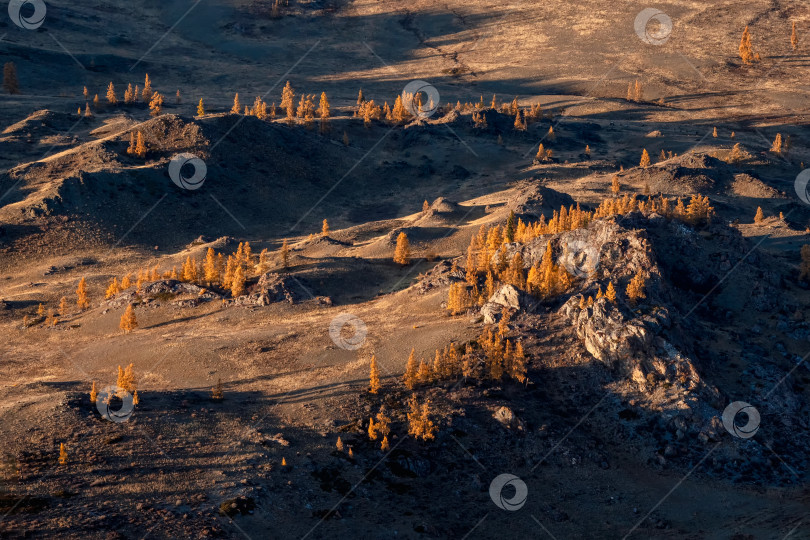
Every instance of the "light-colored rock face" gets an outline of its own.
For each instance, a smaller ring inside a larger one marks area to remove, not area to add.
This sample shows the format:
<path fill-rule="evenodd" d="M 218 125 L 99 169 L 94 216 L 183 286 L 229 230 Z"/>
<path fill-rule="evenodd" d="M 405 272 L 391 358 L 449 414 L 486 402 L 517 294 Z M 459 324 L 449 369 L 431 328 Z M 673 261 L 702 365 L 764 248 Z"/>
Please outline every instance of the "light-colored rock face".
<path fill-rule="evenodd" d="M 645 358 L 654 354 L 653 344 L 657 329 L 648 327 L 642 320 L 626 318 L 620 309 L 603 298 L 595 301 L 593 307 L 579 308 L 579 297 L 573 297 L 559 310 L 576 328 L 578 337 L 582 340 L 589 353 L 595 358 L 611 367 L 620 366 L 637 358 Z M 632 368 L 626 372 L 633 372 Z"/>
<path fill-rule="evenodd" d="M 500 287 L 484 305 L 480 310 L 486 324 L 493 324 L 497 322 L 501 313 L 504 308 L 514 311 L 521 309 L 521 293 L 514 286 L 507 284 Z"/>

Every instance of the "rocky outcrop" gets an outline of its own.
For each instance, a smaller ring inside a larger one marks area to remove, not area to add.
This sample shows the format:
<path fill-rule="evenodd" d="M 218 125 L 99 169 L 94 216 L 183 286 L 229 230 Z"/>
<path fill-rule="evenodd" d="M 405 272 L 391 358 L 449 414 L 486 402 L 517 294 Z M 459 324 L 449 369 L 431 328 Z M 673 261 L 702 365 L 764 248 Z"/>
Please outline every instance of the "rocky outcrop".
<path fill-rule="evenodd" d="M 299 279 L 272 272 L 267 272 L 261 276 L 256 284 L 250 288 L 249 294 L 240 297 L 235 300 L 236 304 L 244 305 L 265 306 L 279 302 L 285 302 L 293 304 L 303 300 L 314 298 L 313 294 L 309 291 Z"/>
<path fill-rule="evenodd" d="M 544 214 L 548 215 L 554 210 L 559 210 L 560 206 L 569 206 L 577 202 L 567 194 L 550 189 L 536 183 L 527 183 L 519 185 L 515 195 L 506 202 L 506 207 L 515 213 L 516 217 L 520 217 L 526 220 L 532 220 L 539 219 L 540 215 Z"/>
<path fill-rule="evenodd" d="M 464 271 L 454 267 L 450 261 L 441 261 L 428 271 L 418 276 L 415 288 L 419 294 L 424 294 L 436 288 L 448 286 L 452 283 L 464 280 Z"/>
<path fill-rule="evenodd" d="M 671 324 L 669 312 L 665 307 L 657 307 L 642 315 L 625 310 L 603 298 L 597 299 L 591 307 L 579 308 L 581 296 L 574 296 L 558 311 L 575 327 L 577 334 L 590 354 L 596 359 L 633 381 L 640 390 L 648 390 L 662 381 L 687 391 L 698 390 L 703 383 L 692 361 L 664 337 L 663 333 Z"/>
<path fill-rule="evenodd" d="M 493 324 L 498 321 L 504 308 L 514 312 L 520 310 L 522 305 L 525 305 L 525 300 L 521 302 L 523 294 L 512 285 L 506 284 L 499 288 L 482 307 L 480 312 L 485 324 Z"/>
<path fill-rule="evenodd" d="M 220 294 L 210 290 L 191 283 L 187 283 L 176 280 L 160 280 L 142 284 L 140 290 L 133 290 L 125 291 L 106 301 L 106 306 L 116 308 L 135 302 L 147 303 L 155 301 L 172 300 L 183 307 L 193 307 L 203 302 L 221 298 Z M 192 298 L 180 298 L 189 296 Z"/>

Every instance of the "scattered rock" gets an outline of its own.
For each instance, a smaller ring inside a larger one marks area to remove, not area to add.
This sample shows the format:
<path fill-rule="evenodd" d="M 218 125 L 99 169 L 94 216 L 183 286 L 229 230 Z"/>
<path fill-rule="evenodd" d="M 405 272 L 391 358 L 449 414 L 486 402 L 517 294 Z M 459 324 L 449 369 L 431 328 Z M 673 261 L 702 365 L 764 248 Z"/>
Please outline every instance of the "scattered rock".
<path fill-rule="evenodd" d="M 497 409 L 493 415 L 493 418 L 505 427 L 511 429 L 515 429 L 523 432 L 525 428 L 523 421 L 508 407 L 502 406 Z"/>
<path fill-rule="evenodd" d="M 251 497 L 241 496 L 236 498 L 227 500 L 220 504 L 219 509 L 220 513 L 229 517 L 233 517 L 238 514 L 245 515 L 251 514 L 255 508 L 255 500 Z"/>

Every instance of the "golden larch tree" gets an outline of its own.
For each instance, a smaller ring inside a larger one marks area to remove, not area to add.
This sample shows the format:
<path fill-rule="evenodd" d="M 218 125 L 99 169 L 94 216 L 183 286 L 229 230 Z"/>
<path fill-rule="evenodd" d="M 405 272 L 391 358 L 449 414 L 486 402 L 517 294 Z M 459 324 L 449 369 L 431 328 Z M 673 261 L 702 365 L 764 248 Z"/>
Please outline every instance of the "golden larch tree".
<path fill-rule="evenodd" d="M 164 103 L 164 96 L 156 91 L 152 96 L 149 103 L 150 115 L 154 116 L 158 116 L 162 112 L 162 108 Z"/>
<path fill-rule="evenodd" d="M 418 382 L 422 384 L 427 384 L 433 381 L 433 371 L 429 363 L 421 359 L 416 377 Z"/>
<path fill-rule="evenodd" d="M 780 133 L 778 133 L 775 138 L 771 148 L 770 151 L 778 154 L 782 153 L 783 148 L 783 144 L 782 137 Z"/>
<path fill-rule="evenodd" d="M 799 41 L 796 29 L 796 24 L 794 20 L 792 23 L 792 30 L 791 37 L 790 42 L 791 40 L 791 45 L 794 51 L 798 49 Z"/>
<path fill-rule="evenodd" d="M 509 265 L 505 273 L 501 275 L 502 280 L 512 285 L 519 289 L 526 289 L 526 279 L 523 268 L 524 262 L 520 252 L 516 252 L 509 264 Z"/>
<path fill-rule="evenodd" d="M 744 65 L 748 65 L 752 64 L 755 58 L 750 35 L 749 28 L 746 24 L 739 47 L 739 55 Z"/>
<path fill-rule="evenodd" d="M 740 143 L 735 143 L 735 144 L 729 154 L 727 160 L 730 163 L 736 163 L 741 161 L 744 159 L 745 155 Z"/>
<path fill-rule="evenodd" d="M 197 116 L 201 116 L 205 115 L 205 113 L 204 102 L 202 98 L 200 98 L 197 108 Z"/>
<path fill-rule="evenodd" d="M 131 363 L 123 370 L 119 364 L 118 369 L 118 375 L 116 385 L 120 388 L 128 392 L 132 393 L 136 391 L 136 384 L 134 374 L 134 365 Z"/>
<path fill-rule="evenodd" d="M 282 263 L 282 267 L 286 270 L 289 268 L 290 256 L 290 251 L 288 241 L 287 239 L 284 239 L 281 249 L 280 255 Z"/>
<path fill-rule="evenodd" d="M 422 436 L 423 440 L 432 440 L 435 436 L 437 430 L 437 426 L 432 421 L 430 417 L 431 414 L 430 409 L 430 400 L 425 400 L 421 408 L 421 416 L 420 414 Z"/>
<path fill-rule="evenodd" d="M 60 448 L 58 462 L 59 464 L 64 466 L 67 465 L 68 455 L 64 443 L 60 443 Z"/>
<path fill-rule="evenodd" d="M 321 235 L 324 237 L 328 236 L 330 229 L 327 219 L 324 219 L 322 224 L 322 228 Z"/>
<path fill-rule="evenodd" d="M 320 127 L 322 132 L 327 131 L 328 127 L 328 123 L 330 116 L 330 105 L 326 93 L 323 91 L 320 97 L 319 105 L 317 111 L 318 116 L 320 119 Z"/>
<path fill-rule="evenodd" d="M 142 158 L 146 156 L 147 151 L 142 132 L 138 131 L 137 135 L 135 151 L 135 155 Z"/>
<path fill-rule="evenodd" d="M 136 317 L 134 311 L 133 305 L 129 304 L 126 309 L 120 320 L 119 327 L 122 330 L 126 333 L 132 332 L 138 325 Z"/>
<path fill-rule="evenodd" d="M 546 150 L 543 144 L 541 142 L 536 153 L 535 159 L 539 161 L 542 161 L 546 159 L 548 155 Z"/>
<path fill-rule="evenodd" d="M 84 277 L 80 281 L 76 290 L 77 298 L 77 303 L 78 307 L 82 310 L 88 309 L 90 307 L 90 303 L 88 298 L 86 281 Z"/>
<path fill-rule="evenodd" d="M 408 238 L 405 232 L 400 232 L 397 238 L 394 256 L 393 259 L 395 263 L 402 265 L 408 265 L 410 258 L 410 247 Z"/>
<path fill-rule="evenodd" d="M 710 206 L 710 202 L 707 196 L 703 196 L 697 194 L 693 195 L 686 209 L 686 221 L 692 225 L 695 226 L 706 224 L 710 222 L 714 211 L 714 207 Z"/>
<path fill-rule="evenodd" d="M 217 260 L 216 253 L 210 246 L 207 251 L 204 267 L 204 274 L 206 282 L 210 285 L 211 284 L 219 281 L 220 277 L 219 272 L 219 266 Z"/>
<path fill-rule="evenodd" d="M 259 254 L 258 270 L 261 275 L 266 272 L 269 266 L 269 252 L 267 248 L 264 248 Z"/>
<path fill-rule="evenodd" d="M 242 265 L 245 270 L 246 275 L 248 275 L 253 267 L 253 256 L 250 244 L 249 242 L 245 242 L 242 253 L 241 262 Z"/>
<path fill-rule="evenodd" d="M 245 275 L 241 265 L 238 265 L 235 269 L 231 285 L 231 292 L 233 299 L 243 295 L 245 291 Z"/>
<path fill-rule="evenodd" d="M 105 293 L 105 299 L 108 299 L 112 298 L 120 292 L 120 289 L 118 283 L 117 278 L 114 277 L 110 283 Z"/>
<path fill-rule="evenodd" d="M 149 77 L 148 72 L 145 76 L 145 80 L 144 87 L 142 91 L 142 98 L 144 102 L 148 102 L 151 98 L 152 94 L 152 89 L 151 80 Z"/>
<path fill-rule="evenodd" d="M 110 82 L 107 89 L 106 97 L 107 101 L 111 104 L 116 104 L 118 101 L 113 83 L 111 82 Z"/>
<path fill-rule="evenodd" d="M 434 438 L 437 428 L 430 419 L 430 401 L 427 400 L 420 406 L 415 395 L 412 395 L 409 402 L 409 410 L 407 414 L 408 424 L 408 433 L 418 439 L 429 440 Z"/>
<path fill-rule="evenodd" d="M 234 97 L 233 105 L 231 110 L 231 114 L 239 114 L 241 111 L 241 105 L 239 99 L 239 95 L 237 92 Z"/>
<path fill-rule="evenodd" d="M 466 283 L 452 283 L 448 291 L 447 309 L 450 311 L 451 315 L 455 315 L 466 312 L 473 305 L 473 299 L 469 293 L 465 284 Z"/>
<path fill-rule="evenodd" d="M 192 283 L 196 281 L 198 277 L 197 275 L 196 260 L 189 255 L 186 260 L 182 267 L 181 274 L 181 281 Z"/>
<path fill-rule="evenodd" d="M 764 220 L 764 215 L 763 211 L 761 207 L 758 207 L 754 218 L 754 222 L 758 224 L 762 223 Z"/>
<path fill-rule="evenodd" d="M 646 298 L 645 289 L 646 280 L 640 270 L 634 276 L 629 283 L 626 290 L 626 295 L 628 299 L 632 304 L 636 304 L 638 300 Z"/>
<path fill-rule="evenodd" d="M 510 364 L 511 377 L 521 383 L 525 383 L 527 379 L 527 360 L 523 349 L 522 342 L 518 341 L 513 352 Z"/>
<path fill-rule="evenodd" d="M 292 122 L 295 116 L 295 107 L 294 100 L 295 94 L 293 89 L 291 86 L 290 81 L 287 81 L 285 86 L 282 91 L 282 96 L 280 105 L 281 109 L 286 111 L 286 115 L 288 122 Z"/>
<path fill-rule="evenodd" d="M 224 272 L 222 275 L 222 286 L 226 289 L 230 289 L 233 282 L 234 277 L 237 264 L 236 258 L 232 255 L 229 255 L 227 261 Z"/>
<path fill-rule="evenodd" d="M 380 382 L 379 369 L 377 365 L 376 356 L 372 356 L 370 364 L 370 393 L 377 394 L 380 388 Z"/>
<path fill-rule="evenodd" d="M 651 162 L 649 154 L 647 150 L 643 149 L 642 155 L 641 157 L 639 166 L 645 168 L 650 166 Z"/>
<path fill-rule="evenodd" d="M 404 383 L 407 389 L 411 390 L 415 387 L 417 380 L 418 368 L 418 364 L 415 358 L 415 349 L 412 348 L 408 359 L 406 364 L 406 368 L 404 376 Z"/>
<path fill-rule="evenodd" d="M 408 111 L 406 109 L 403 104 L 401 95 L 398 95 L 395 101 L 394 106 L 392 112 L 393 121 L 398 124 L 403 122 L 409 115 Z"/>
<path fill-rule="evenodd" d="M 387 436 L 390 432 L 390 418 L 386 415 L 384 406 L 382 407 L 376 416 L 376 423 L 374 418 L 370 418 L 369 423 L 368 434 L 370 440 L 376 440 L 381 436 L 383 437 L 383 441 L 386 445 Z"/>
<path fill-rule="evenodd" d="M 605 297 L 609 302 L 614 303 L 615 303 L 617 298 L 615 289 L 613 285 L 612 280 L 608 285 L 605 293 Z"/>

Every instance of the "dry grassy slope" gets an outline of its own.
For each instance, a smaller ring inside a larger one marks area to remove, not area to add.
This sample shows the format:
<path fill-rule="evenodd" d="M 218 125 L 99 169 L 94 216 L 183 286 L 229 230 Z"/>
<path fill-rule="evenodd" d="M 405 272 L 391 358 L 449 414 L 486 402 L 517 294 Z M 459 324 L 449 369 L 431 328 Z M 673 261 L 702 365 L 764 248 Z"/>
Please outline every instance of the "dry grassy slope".
<path fill-rule="evenodd" d="M 341 106 L 352 102 L 360 85 L 372 96 L 390 98 L 407 82 L 420 77 L 435 84 L 446 101 L 496 93 L 521 97 L 570 92 L 599 97 L 624 97 L 628 80 L 641 79 L 651 99 L 661 96 L 694 112 L 692 120 L 765 117 L 776 123 L 802 113 L 802 69 L 807 57 L 789 49 L 790 21 L 795 20 L 801 29 L 810 19 L 806 5 L 754 0 L 741 7 L 731 0 L 709 4 L 687 1 L 670 2 L 664 9 L 674 20 L 674 31 L 666 46 L 645 46 L 634 33 L 633 20 L 646 3 L 632 2 L 617 8 L 595 0 L 577 3 L 547 2 L 541 9 L 517 1 L 499 5 L 452 1 L 437 9 L 434 4 L 421 0 L 403 8 L 399 2 L 337 2 L 335 11 L 294 5 L 288 16 L 272 21 L 253 4 L 201 3 L 144 58 L 144 54 L 189 7 L 179 1 L 122 8 L 108 3 L 51 3 L 48 27 L 80 63 L 92 69 L 82 70 L 45 33 L 10 33 L 0 46 L 19 64 L 21 84 L 37 103 L 72 113 L 82 101 L 79 95 L 83 84 L 103 96 L 107 82 L 113 79 L 121 93 L 128 82 L 142 82 L 142 71 L 149 71 L 157 89 L 171 96 L 178 87 L 186 98 L 181 108 L 191 115 L 199 97 L 223 111 L 236 90 L 249 100 L 272 89 L 271 99 L 278 100 L 279 77 L 320 40 L 315 48 L 289 75 L 298 86 L 312 92 L 324 90 Z M 765 59 L 759 68 L 739 69 L 736 54 L 740 34 L 746 23 L 752 26 L 754 46 Z M 2 106 L 27 109 L 34 100 L 23 95 Z M 112 39 L 98 28 L 119 28 L 121 33 Z M 362 42 L 345 36 L 363 36 Z"/>

